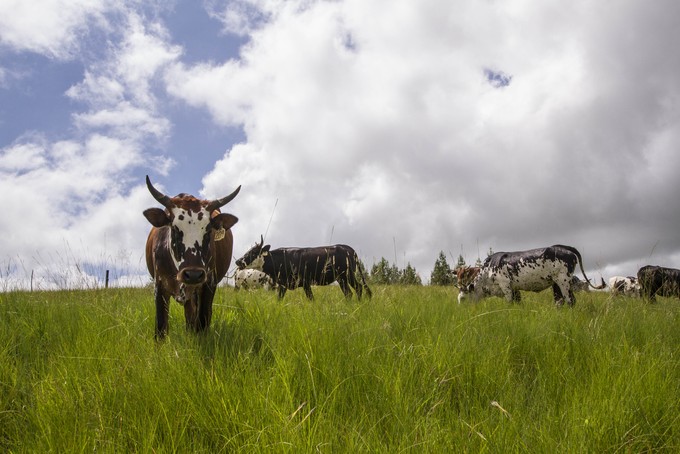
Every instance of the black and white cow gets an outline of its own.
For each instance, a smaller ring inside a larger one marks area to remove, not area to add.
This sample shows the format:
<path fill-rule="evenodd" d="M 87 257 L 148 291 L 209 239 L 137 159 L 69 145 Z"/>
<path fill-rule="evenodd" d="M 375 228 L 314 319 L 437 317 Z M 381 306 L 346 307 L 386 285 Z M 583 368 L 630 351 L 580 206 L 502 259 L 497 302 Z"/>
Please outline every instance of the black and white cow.
<path fill-rule="evenodd" d="M 604 279 L 599 287 L 591 284 L 584 271 L 580 253 L 573 247 L 561 245 L 556 245 L 548 247 L 516 252 L 497 252 L 488 257 L 481 268 L 476 272 L 471 281 L 459 283 L 459 301 L 470 295 L 475 301 L 489 296 L 505 297 L 508 302 L 520 301 L 520 290 L 538 292 L 552 287 L 555 301 L 559 306 L 565 302 L 572 306 L 576 303 L 572 286 L 572 276 L 578 264 L 586 281 L 592 288 L 601 289 L 605 287 Z"/>
<path fill-rule="evenodd" d="M 264 245 L 261 237 L 261 242 L 252 247 L 245 255 L 236 261 L 237 267 L 254 269 L 264 272 L 271 278 L 278 287 L 278 295 L 281 300 L 287 291 L 303 287 L 308 298 L 313 300 L 312 285 L 328 285 L 337 281 L 346 297 L 351 297 L 350 285 L 355 291 L 358 299 L 361 299 L 363 290 L 371 298 L 371 292 L 365 281 L 361 268 L 357 265 L 358 259 L 355 251 L 349 246 L 340 244 L 331 246 L 304 248 L 281 248 L 270 251 L 270 245 Z"/>
<path fill-rule="evenodd" d="M 269 290 L 273 290 L 275 286 L 273 281 L 266 273 L 253 269 L 237 269 L 235 273 L 235 290 L 250 290 L 262 288 Z"/>
<path fill-rule="evenodd" d="M 668 297 L 676 297 L 680 298 L 680 270 L 676 269 L 657 266 L 647 265 L 639 269 L 637 275 L 638 280 L 641 290 L 641 295 L 652 302 L 655 302 L 657 295 Z"/>
<path fill-rule="evenodd" d="M 619 276 L 614 276 L 609 279 L 609 285 L 612 296 L 616 296 L 621 295 L 632 297 L 636 297 L 640 296 L 640 288 L 638 280 L 636 277 L 628 276 L 629 277 Z"/>

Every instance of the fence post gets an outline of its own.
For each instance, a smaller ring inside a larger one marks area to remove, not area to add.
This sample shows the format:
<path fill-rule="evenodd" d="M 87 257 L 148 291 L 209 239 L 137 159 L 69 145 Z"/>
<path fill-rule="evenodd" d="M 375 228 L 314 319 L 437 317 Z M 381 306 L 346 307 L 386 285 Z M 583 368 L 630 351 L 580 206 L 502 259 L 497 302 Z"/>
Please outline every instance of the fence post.
<path fill-rule="evenodd" d="M 109 283 L 109 270 L 106 270 L 105 281 L 105 287 L 107 290 Z"/>

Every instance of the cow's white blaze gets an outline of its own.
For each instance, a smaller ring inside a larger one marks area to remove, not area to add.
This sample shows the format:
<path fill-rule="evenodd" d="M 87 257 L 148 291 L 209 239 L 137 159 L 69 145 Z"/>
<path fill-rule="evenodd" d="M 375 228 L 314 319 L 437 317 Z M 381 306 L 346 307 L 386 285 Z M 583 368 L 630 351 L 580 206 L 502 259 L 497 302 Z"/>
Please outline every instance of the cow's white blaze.
<path fill-rule="evenodd" d="M 174 216 L 173 222 L 173 226 L 183 233 L 181 241 L 184 247 L 184 253 L 179 262 L 173 253 L 172 256 L 178 270 L 188 254 L 191 254 L 196 257 L 200 257 L 204 266 L 206 258 L 202 256 L 201 248 L 207 228 L 210 223 L 210 213 L 203 209 L 196 213 L 182 208 L 173 208 L 172 212 Z"/>
<path fill-rule="evenodd" d="M 266 252 L 259 255 L 249 264 L 244 267 L 247 269 L 251 269 L 259 271 L 263 271 L 264 263 L 264 256 L 268 254 Z"/>

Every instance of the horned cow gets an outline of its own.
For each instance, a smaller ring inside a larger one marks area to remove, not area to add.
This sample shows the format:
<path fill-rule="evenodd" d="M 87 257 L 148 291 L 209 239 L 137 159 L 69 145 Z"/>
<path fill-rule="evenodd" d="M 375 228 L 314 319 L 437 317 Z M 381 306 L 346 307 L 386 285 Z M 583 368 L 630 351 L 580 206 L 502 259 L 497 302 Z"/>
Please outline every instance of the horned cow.
<path fill-rule="evenodd" d="M 593 286 L 585 274 L 580 253 L 573 247 L 561 245 L 555 245 L 549 247 L 513 252 L 498 252 L 488 256 L 481 268 L 468 272 L 468 277 L 458 284 L 459 292 L 459 302 L 465 297 L 470 296 L 475 300 L 490 296 L 497 296 L 504 297 L 509 302 L 520 301 L 520 290 L 538 292 L 552 287 L 555 304 L 562 305 L 565 301 L 572 306 L 576 303 L 572 286 L 572 276 L 577 265 L 579 265 L 586 281 L 591 288 L 600 289 L 606 287 L 603 279 L 600 286 Z"/>
<path fill-rule="evenodd" d="M 311 285 L 328 285 L 337 281 L 346 297 L 351 297 L 352 293 L 350 287 L 356 292 L 357 298 L 361 299 L 364 289 L 370 299 L 371 292 L 365 281 L 361 268 L 357 265 L 358 259 L 355 251 L 349 246 L 340 244 L 331 246 L 304 248 L 282 248 L 271 250 L 269 245 L 265 245 L 262 236 L 261 241 L 257 243 L 239 259 L 235 262 L 239 268 L 247 268 L 259 270 L 267 274 L 277 284 L 279 300 L 283 298 L 287 290 L 303 287 L 306 295 L 309 299 L 313 299 Z"/>
<path fill-rule="evenodd" d="M 207 329 L 211 323 L 213 299 L 217 285 L 226 274 L 231 260 L 233 241 L 233 236 L 230 229 L 238 220 L 234 215 L 220 212 L 220 208 L 232 200 L 240 190 L 240 186 L 228 196 L 214 200 L 200 200 L 191 195 L 182 193 L 174 197 L 170 197 L 155 189 L 147 175 L 146 182 L 149 192 L 164 208 L 149 208 L 142 213 L 152 225 L 146 244 L 146 256 L 147 268 L 153 279 L 156 311 L 155 336 L 160 340 L 168 333 L 169 303 L 171 296 L 183 306 L 187 328 L 198 332 Z"/>
<path fill-rule="evenodd" d="M 680 270 L 676 269 L 657 266 L 648 265 L 641 267 L 638 271 L 637 276 L 641 291 L 642 296 L 652 302 L 656 302 L 656 295 L 668 297 L 676 297 L 680 298 Z"/>

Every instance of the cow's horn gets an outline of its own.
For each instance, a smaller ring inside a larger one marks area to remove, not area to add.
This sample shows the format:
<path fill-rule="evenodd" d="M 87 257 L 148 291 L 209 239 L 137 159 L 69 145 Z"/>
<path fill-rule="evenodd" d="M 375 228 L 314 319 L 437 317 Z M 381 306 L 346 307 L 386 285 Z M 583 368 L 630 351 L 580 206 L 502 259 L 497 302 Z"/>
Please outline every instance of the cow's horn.
<path fill-rule="evenodd" d="M 160 203 L 167 208 L 171 208 L 175 206 L 171 201 L 169 196 L 166 195 L 157 190 L 152 184 L 148 175 L 146 177 L 146 183 L 149 190 L 153 197 Z"/>
<path fill-rule="evenodd" d="M 206 211 L 210 212 L 219 208 L 225 205 L 231 201 L 240 192 L 241 186 L 239 185 L 237 189 L 229 195 L 220 199 L 214 200 L 209 203 L 206 207 Z"/>

